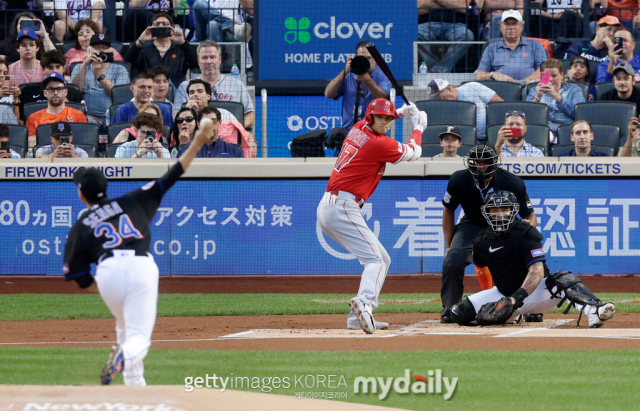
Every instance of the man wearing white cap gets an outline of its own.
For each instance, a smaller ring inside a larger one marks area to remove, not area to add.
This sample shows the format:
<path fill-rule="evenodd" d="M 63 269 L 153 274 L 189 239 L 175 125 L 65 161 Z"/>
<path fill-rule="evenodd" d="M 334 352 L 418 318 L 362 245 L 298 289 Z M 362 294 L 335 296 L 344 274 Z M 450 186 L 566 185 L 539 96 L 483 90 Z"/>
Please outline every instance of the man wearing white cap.
<path fill-rule="evenodd" d="M 502 15 L 501 30 L 504 39 L 488 45 L 484 51 L 478 68 L 476 72 L 476 80 L 492 80 L 514 82 L 525 84 L 539 79 L 539 67 L 547 58 L 546 53 L 540 42 L 522 36 L 524 24 L 521 14 L 514 9 L 504 11 Z"/>

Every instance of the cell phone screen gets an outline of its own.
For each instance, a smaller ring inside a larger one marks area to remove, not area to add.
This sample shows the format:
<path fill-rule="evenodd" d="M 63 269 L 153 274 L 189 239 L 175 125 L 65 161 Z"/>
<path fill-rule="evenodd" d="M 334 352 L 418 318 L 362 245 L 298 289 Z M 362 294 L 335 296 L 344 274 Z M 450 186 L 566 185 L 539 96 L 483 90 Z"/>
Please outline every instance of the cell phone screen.
<path fill-rule="evenodd" d="M 29 28 L 33 29 L 36 32 L 40 30 L 40 23 L 39 21 L 29 20 L 22 20 L 20 24 L 20 29 L 23 30 Z"/>
<path fill-rule="evenodd" d="M 4 141 L 0 142 L 0 151 L 4 151 L 9 152 L 10 150 L 10 142 L 8 141 Z"/>
<path fill-rule="evenodd" d="M 169 27 L 160 27 L 158 28 L 152 28 L 151 31 L 152 37 L 159 38 L 167 38 L 171 37 L 171 28 Z"/>
<path fill-rule="evenodd" d="M 614 38 L 615 50 L 617 51 L 621 50 L 623 46 L 623 38 L 621 37 L 616 37 Z"/>
<path fill-rule="evenodd" d="M 60 141 L 61 143 L 61 145 L 65 145 L 69 144 L 70 140 L 69 137 L 61 137 Z"/>
<path fill-rule="evenodd" d="M 544 84 L 548 84 L 550 81 L 550 72 L 546 71 L 542 71 L 540 74 L 540 83 Z"/>

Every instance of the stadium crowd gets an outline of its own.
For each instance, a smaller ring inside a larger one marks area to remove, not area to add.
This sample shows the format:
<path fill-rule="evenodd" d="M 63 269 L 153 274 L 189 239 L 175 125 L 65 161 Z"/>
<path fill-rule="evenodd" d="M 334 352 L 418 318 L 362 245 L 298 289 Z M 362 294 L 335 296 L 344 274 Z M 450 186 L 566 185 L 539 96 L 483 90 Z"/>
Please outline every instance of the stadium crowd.
<path fill-rule="evenodd" d="M 176 156 L 189 144 L 203 116 L 218 122 L 219 142 L 200 151 L 201 157 L 256 157 L 258 147 L 254 136 L 255 110 L 244 77 L 229 72 L 239 58 L 238 48 L 223 49 L 218 43 L 239 43 L 246 52 L 244 72 L 252 69 L 253 0 L 129 0 L 118 13 L 122 23 L 116 33 L 108 33 L 104 22 L 107 0 L 55 0 L 52 10 L 41 1 L 0 1 L 0 28 L 6 35 L 0 46 L 0 123 L 8 126 L 11 144 L 3 158 L 34 157 L 48 146 L 47 156 L 72 157 L 81 152 L 111 157 Z M 636 50 L 636 39 L 640 37 L 640 20 L 637 5 L 623 1 L 588 8 L 589 32 L 584 32 L 586 18 L 580 1 L 533 2 L 526 9 L 522 0 L 418 0 L 417 41 L 441 42 L 445 45 L 419 44 L 419 56 L 429 73 L 442 74 L 427 85 L 428 101 L 417 104 L 429 113 L 433 131 L 425 131 L 424 155 L 454 156 L 479 140 L 491 144 L 505 157 L 568 155 L 606 155 L 637 156 L 640 145 L 637 110 L 640 99 L 640 50 Z M 342 99 L 342 127 L 332 134 L 342 140 L 373 98 L 390 96 L 390 85 L 361 42 L 355 45 L 355 55 L 369 59 L 370 69 L 361 75 L 351 72 L 351 57 L 341 72 L 327 84 L 326 98 Z M 487 41 L 475 66 L 469 67 L 469 50 L 474 41 Z M 438 110 L 460 110 L 459 122 L 437 122 Z M 474 72 L 475 81 L 460 84 L 455 75 Z M 439 101 L 428 109 L 419 104 Z M 523 13 L 532 11 L 526 20 Z"/>

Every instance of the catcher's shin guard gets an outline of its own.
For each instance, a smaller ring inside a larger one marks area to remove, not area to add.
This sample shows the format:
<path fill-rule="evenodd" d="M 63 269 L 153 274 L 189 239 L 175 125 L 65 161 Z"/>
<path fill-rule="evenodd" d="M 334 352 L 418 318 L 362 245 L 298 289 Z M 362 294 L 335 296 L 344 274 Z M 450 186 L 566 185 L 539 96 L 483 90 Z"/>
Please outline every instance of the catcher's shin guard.
<path fill-rule="evenodd" d="M 601 302 L 581 281 L 578 277 L 567 270 L 562 270 L 549 275 L 546 281 L 547 288 L 551 294 L 552 298 L 557 298 L 561 291 L 564 291 L 565 296 L 557 305 L 558 308 L 563 304 L 565 300 L 569 300 L 568 308 L 563 313 L 567 314 L 571 307 L 576 307 L 576 304 L 594 306 Z M 554 287 L 557 287 L 556 292 L 553 291 Z"/>
<path fill-rule="evenodd" d="M 450 310 L 453 321 L 460 325 L 464 326 L 469 325 L 475 320 L 476 316 L 476 312 L 474 307 L 467 297 L 465 297 L 456 304 L 452 306 Z"/>

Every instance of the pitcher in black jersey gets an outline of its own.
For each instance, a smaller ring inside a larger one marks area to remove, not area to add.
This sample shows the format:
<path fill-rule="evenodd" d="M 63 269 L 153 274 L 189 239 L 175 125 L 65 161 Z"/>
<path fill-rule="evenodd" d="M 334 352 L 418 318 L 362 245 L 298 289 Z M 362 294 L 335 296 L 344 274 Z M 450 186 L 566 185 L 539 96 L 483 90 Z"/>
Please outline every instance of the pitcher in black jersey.
<path fill-rule="evenodd" d="M 477 234 L 488 225 L 481 213 L 481 208 L 488 193 L 495 190 L 507 190 L 515 194 L 519 204 L 519 214 L 533 226 L 537 226 L 536 216 L 526 190 L 526 186 L 521 178 L 510 172 L 499 167 L 499 157 L 491 147 L 479 145 L 471 149 L 468 156 L 464 158 L 465 170 L 457 171 L 451 175 L 443 201 L 443 230 L 445 241 L 445 257 L 443 263 L 441 296 L 443 307 L 441 322 L 446 323 L 453 322 L 450 313 L 450 307 L 462 298 L 464 270 L 472 261 L 472 244 Z M 465 214 L 461 221 L 456 225 L 454 220 L 455 211 L 460 205 Z M 483 289 L 492 287 L 490 278 L 484 285 L 482 279 L 487 277 L 477 273 Z"/>
<path fill-rule="evenodd" d="M 473 261 L 475 265 L 490 272 L 495 286 L 464 298 L 450 308 L 453 321 L 461 325 L 473 325 L 477 314 L 483 305 L 499 301 L 505 297 L 509 297 L 515 309 L 511 318 L 505 321 L 512 321 L 522 314 L 546 312 L 567 301 L 570 307 L 574 307 L 581 312 L 578 323 L 583 313 L 587 315 L 590 327 L 598 328 L 616 312 L 613 303 L 603 303 L 571 272 L 563 270 L 549 275 L 542 243 L 543 237 L 536 228 L 517 219 L 519 204 L 514 194 L 508 191 L 495 191 L 488 194 L 481 211 L 489 227 L 482 230 L 474 241 L 473 250 Z"/>
<path fill-rule="evenodd" d="M 150 252 L 150 224 L 165 193 L 187 169 L 201 147 L 213 137 L 213 129 L 215 121 L 201 125 L 190 146 L 165 175 L 121 197 L 107 199 L 107 179 L 101 171 L 95 168 L 87 168 L 76 171 L 73 181 L 77 185 L 79 197 L 88 207 L 71 229 L 65 247 L 63 271 L 67 280 L 75 280 L 81 288 L 94 287 L 94 279 L 100 294 L 116 319 L 117 344 L 112 347 L 108 361 L 101 374 L 101 384 L 108 385 L 118 372 L 122 372 L 125 385 L 145 385 L 143 361 L 150 347 L 156 315 L 159 273 L 158 268 Z M 90 266 L 93 262 L 97 264 L 95 279 L 90 273 Z"/>

